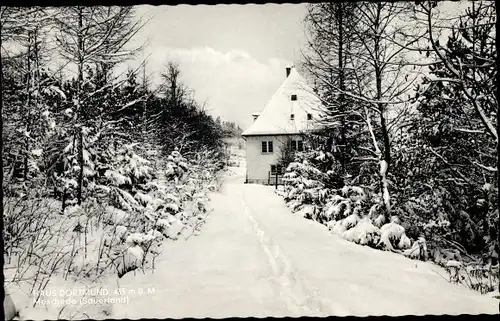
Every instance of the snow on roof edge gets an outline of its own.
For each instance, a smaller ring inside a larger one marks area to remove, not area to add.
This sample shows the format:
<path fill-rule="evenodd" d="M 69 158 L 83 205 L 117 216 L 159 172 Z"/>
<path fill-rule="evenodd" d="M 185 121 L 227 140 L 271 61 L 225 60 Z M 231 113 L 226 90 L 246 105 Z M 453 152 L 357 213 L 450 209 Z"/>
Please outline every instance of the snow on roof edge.
<path fill-rule="evenodd" d="M 242 134 L 242 136 L 275 135 L 285 135 L 298 134 L 315 128 L 310 128 L 310 123 L 307 115 L 311 114 L 315 115 L 317 111 L 317 104 L 322 105 L 321 101 L 312 90 L 305 80 L 298 72 L 295 67 L 292 67 L 291 73 L 283 82 L 270 99 L 263 110 L 259 113 L 252 113 L 259 116 Z M 291 105 L 288 97 L 292 94 L 299 94 L 299 101 L 294 101 Z M 287 119 L 289 113 L 295 114 L 295 119 Z M 308 106 L 311 102 L 314 104 Z"/>

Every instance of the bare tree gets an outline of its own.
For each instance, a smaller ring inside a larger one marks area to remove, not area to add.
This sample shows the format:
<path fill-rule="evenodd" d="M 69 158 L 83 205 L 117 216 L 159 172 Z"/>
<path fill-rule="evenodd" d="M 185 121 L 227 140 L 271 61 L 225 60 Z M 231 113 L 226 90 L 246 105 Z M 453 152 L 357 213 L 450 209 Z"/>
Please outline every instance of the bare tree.
<path fill-rule="evenodd" d="M 55 12 L 42 7 L 18 7 L 2 6 L 0 9 L 0 13 L 2 48 L 3 53 L 7 53 L 11 52 L 5 47 L 13 42 L 18 42 L 23 40 L 25 36 L 25 31 L 31 28 L 41 26 L 51 22 Z"/>
<path fill-rule="evenodd" d="M 10 174 L 7 179 L 9 183 L 15 171 L 19 169 L 17 163 L 19 155 L 21 162 L 23 180 L 27 182 L 30 178 L 29 169 L 34 160 L 31 151 L 37 148 L 46 141 L 49 130 L 47 121 L 50 117 L 45 99 L 52 94 L 61 91 L 53 85 L 56 72 L 52 74 L 48 67 L 48 63 L 52 57 L 49 33 L 51 29 L 54 15 L 53 10 L 42 8 L 21 9 L 10 8 L 2 10 L 5 32 L 1 35 L 6 44 L 2 43 L 2 59 L 8 72 L 8 81 L 10 85 L 6 98 L 8 98 L 7 109 L 3 111 L 8 113 L 7 131 L 9 151 Z M 27 23 L 20 25 L 12 21 L 12 15 Z M 17 83 L 22 83 L 23 90 L 16 90 Z"/>
<path fill-rule="evenodd" d="M 168 62 L 166 66 L 166 71 L 161 74 L 164 81 L 162 88 L 165 92 L 171 106 L 174 107 L 178 106 L 186 97 L 187 93 L 187 89 L 185 85 L 181 83 L 180 78 L 181 71 L 178 64 L 172 62 Z"/>
<path fill-rule="evenodd" d="M 322 124 L 328 128 L 331 144 L 328 148 L 338 150 L 337 154 L 341 165 L 342 175 L 346 173 L 346 161 L 348 163 L 346 133 L 352 124 L 346 109 L 354 108 L 349 102 L 351 100 L 342 93 L 352 86 L 352 64 L 348 64 L 346 57 L 349 55 L 349 51 L 359 45 L 353 30 L 358 19 L 356 13 L 359 7 L 358 3 L 324 3 L 309 5 L 307 15 L 305 19 L 308 39 L 307 51 L 303 52 L 304 66 L 316 81 L 316 89 L 327 105 L 326 117 L 322 120 Z M 339 87 L 340 93 L 332 91 L 332 83 Z"/>
<path fill-rule="evenodd" d="M 410 13 L 411 6 L 405 3 L 383 2 L 364 2 L 358 4 L 353 24 L 350 30 L 353 41 L 343 52 L 345 59 L 344 70 L 349 70 L 349 77 L 353 82 L 347 86 L 340 82 L 334 82 L 324 76 L 318 77 L 336 97 L 344 97 L 350 100 L 350 109 L 344 111 L 352 117 L 352 123 L 362 128 L 366 138 L 365 142 L 371 141 L 372 147 L 360 147 L 361 153 L 352 160 L 378 163 L 379 183 L 386 215 L 391 212 L 391 203 L 387 176 L 389 172 L 391 163 L 391 135 L 392 123 L 407 107 L 411 99 L 404 98 L 418 78 L 416 73 L 410 73 L 411 66 L 403 63 L 407 50 L 394 44 L 395 39 L 401 36 L 410 26 L 404 23 L 404 19 Z M 338 119 L 343 117 L 342 113 L 337 112 L 333 119 Z"/>
<path fill-rule="evenodd" d="M 85 98 L 83 94 L 83 88 L 89 75 L 87 70 L 92 66 L 99 66 L 104 78 L 105 87 L 111 87 L 115 85 L 116 79 L 107 79 L 109 73 L 114 65 L 131 57 L 138 48 L 132 50 L 125 47 L 143 25 L 141 21 L 133 21 L 133 9 L 129 7 L 89 7 L 77 6 L 62 8 L 60 14 L 56 19 L 59 26 L 59 32 L 56 39 L 61 49 L 61 55 L 69 61 L 75 64 L 77 68 L 76 91 L 76 98 L 74 104 L 73 122 L 74 124 L 73 141 L 79 143 L 72 146 L 72 152 L 77 154 L 79 170 L 78 178 L 77 195 L 78 204 L 82 203 L 82 198 L 84 163 L 84 128 L 89 117 L 85 108 Z M 95 91 L 104 90 L 100 88 Z"/>
<path fill-rule="evenodd" d="M 442 65 L 447 71 L 447 76 L 428 79 L 432 82 L 442 82 L 456 84 L 460 87 L 465 97 L 474 109 L 484 128 L 494 141 L 498 143 L 498 133 L 492 116 L 498 109 L 498 102 L 496 94 L 497 88 L 495 79 L 496 75 L 496 4 L 492 2 L 478 1 L 471 2 L 471 6 L 465 10 L 465 14 L 453 17 L 450 25 L 438 24 L 436 10 L 438 3 L 434 1 L 427 1 L 419 3 L 415 10 L 415 19 L 426 27 L 426 41 L 429 45 L 426 49 L 433 53 L 433 61 L 427 63 L 432 69 Z M 445 30 L 451 31 L 450 39 L 447 44 L 441 43 L 439 35 Z M 461 46 L 464 51 L 462 55 L 451 55 L 457 48 L 452 46 Z"/>

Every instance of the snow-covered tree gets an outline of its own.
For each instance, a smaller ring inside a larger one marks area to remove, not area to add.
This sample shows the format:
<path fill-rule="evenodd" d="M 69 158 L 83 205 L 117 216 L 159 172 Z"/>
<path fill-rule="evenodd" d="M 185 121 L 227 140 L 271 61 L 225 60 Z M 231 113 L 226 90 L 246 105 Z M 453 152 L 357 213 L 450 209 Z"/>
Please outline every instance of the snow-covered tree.
<path fill-rule="evenodd" d="M 390 223 L 385 221 L 385 212 L 379 195 L 369 188 L 352 185 L 345 185 L 337 188 L 333 188 L 325 183 L 329 181 L 334 173 L 331 169 L 325 173 L 319 169 L 321 165 L 327 163 L 332 159 L 333 155 L 318 150 L 306 153 L 298 153 L 296 159 L 287 168 L 284 176 L 285 186 L 284 190 L 276 192 L 282 195 L 290 208 L 295 214 L 311 219 L 328 226 L 329 230 L 349 241 L 360 244 L 397 252 L 416 258 L 423 258 L 421 241 L 416 239 L 412 241 L 405 233 L 405 228 L 401 225 L 398 217 L 392 216 Z"/>
<path fill-rule="evenodd" d="M 353 149 L 345 149 L 347 174 L 344 178 L 346 189 L 326 187 L 328 196 L 317 217 L 323 217 L 333 231 L 352 241 L 397 251 L 413 258 L 430 258 L 442 264 L 442 258 L 452 259 L 482 256 L 482 262 L 498 263 L 498 229 L 494 223 L 498 220 L 497 177 L 497 134 L 496 35 L 495 31 L 496 5 L 481 1 L 465 3 L 445 17 L 440 16 L 441 3 L 434 1 L 419 1 L 415 3 L 359 3 L 352 7 L 356 12 L 344 27 L 355 35 L 350 48 L 339 47 L 339 11 L 335 15 L 334 5 L 322 4 L 314 5 L 308 16 L 308 30 L 313 36 L 305 64 L 311 72 L 318 93 L 328 107 L 328 94 L 337 98 L 339 104 L 347 98 L 352 100 L 344 110 L 337 108 L 323 120 L 336 130 L 346 129 L 346 141 L 355 143 Z M 300 208 L 305 197 L 296 188 L 304 175 L 299 171 L 292 171 L 288 174 L 295 180 L 292 207 Z M 315 135 L 314 150 L 332 152 L 327 146 L 336 141 Z M 366 196 L 363 202 L 347 193 L 350 188 Z M 349 72 L 354 85 L 349 82 L 342 84 L 339 78 Z M 323 174 L 330 170 L 340 172 L 337 161 L 327 169 L 319 169 Z M 340 70 L 340 48 L 346 61 L 342 66 L 346 73 Z M 333 69 L 335 80 L 327 78 Z M 328 128 L 323 135 L 327 137 L 332 133 Z"/>
<path fill-rule="evenodd" d="M 55 18 L 59 27 L 56 40 L 61 50 L 61 55 L 76 66 L 77 72 L 75 83 L 75 92 L 71 100 L 72 105 L 69 109 L 72 115 L 71 120 L 71 139 L 68 146 L 66 158 L 72 163 L 73 171 L 66 166 L 65 173 L 77 182 L 76 193 L 77 202 L 81 204 L 83 197 L 84 173 L 85 169 L 84 160 L 86 151 L 85 144 L 87 138 L 85 134 L 89 132 L 97 113 L 102 118 L 102 113 L 108 113 L 128 107 L 131 101 L 119 106 L 112 106 L 111 111 L 101 104 L 90 105 L 93 96 L 116 86 L 117 79 L 111 73 L 113 65 L 130 57 L 135 51 L 125 49 L 125 46 L 141 27 L 141 21 L 132 21 L 133 7 L 89 7 L 77 6 L 75 7 L 63 7 Z M 103 82 L 95 81 L 95 74 L 100 75 Z"/>
<path fill-rule="evenodd" d="M 416 110 L 397 144 L 396 173 L 406 173 L 394 176 L 397 185 L 407 187 L 394 195 L 401 205 L 398 211 L 403 214 L 416 233 L 425 233 L 431 249 L 436 250 L 460 244 L 461 251 L 479 252 L 490 258 L 498 252 L 498 229 L 494 227 L 498 217 L 497 197 L 493 196 L 497 188 L 497 141 L 495 132 L 490 125 L 496 126 L 496 84 L 493 77 L 496 73 L 496 54 L 494 26 L 495 7 L 489 2 L 472 2 L 458 15 L 449 19 L 447 25 L 435 15 L 437 2 L 422 2 L 415 7 L 417 21 L 426 27 L 427 48 L 419 46 L 428 58 L 429 73 L 420 86 L 416 103 Z M 437 36 L 439 32 L 444 27 L 451 31 L 447 38 Z"/>

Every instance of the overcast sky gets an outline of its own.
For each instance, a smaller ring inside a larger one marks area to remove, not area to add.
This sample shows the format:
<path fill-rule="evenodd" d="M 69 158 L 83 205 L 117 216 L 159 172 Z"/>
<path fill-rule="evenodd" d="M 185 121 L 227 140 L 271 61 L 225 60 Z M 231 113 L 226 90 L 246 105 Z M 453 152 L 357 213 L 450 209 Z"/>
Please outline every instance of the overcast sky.
<path fill-rule="evenodd" d="M 251 113 L 262 110 L 284 79 L 286 65 L 300 59 L 300 50 L 305 40 L 302 24 L 306 11 L 306 4 L 267 4 L 263 5 L 224 5 L 208 6 L 204 5 L 190 6 L 186 5 L 170 6 L 137 6 L 137 15 L 152 18 L 135 40 L 140 41 L 149 40 L 143 54 L 148 57 L 147 73 L 159 74 L 167 61 L 179 62 L 185 85 L 195 90 L 195 97 L 199 103 L 205 103 L 211 114 L 237 123 L 244 129 L 252 123 Z"/>
<path fill-rule="evenodd" d="M 234 121 L 245 129 L 252 123 L 251 113 L 262 110 L 285 78 L 285 67 L 289 64 L 299 64 L 301 57 L 300 50 L 305 48 L 305 40 L 303 24 L 307 4 L 269 4 L 261 5 L 249 4 L 247 5 L 217 5 L 137 6 L 137 16 L 152 19 L 137 36 L 133 45 L 147 41 L 145 50 L 131 66 L 135 66 L 148 55 L 147 72 L 153 75 L 153 80 L 157 83 L 164 65 L 169 61 L 177 62 L 180 66 L 183 81 L 187 86 L 195 91 L 195 98 L 201 104 L 206 103 L 206 107 L 213 116 L 220 116 L 225 120 Z M 442 15 L 455 11 L 460 3 L 446 1 L 441 3 Z"/>

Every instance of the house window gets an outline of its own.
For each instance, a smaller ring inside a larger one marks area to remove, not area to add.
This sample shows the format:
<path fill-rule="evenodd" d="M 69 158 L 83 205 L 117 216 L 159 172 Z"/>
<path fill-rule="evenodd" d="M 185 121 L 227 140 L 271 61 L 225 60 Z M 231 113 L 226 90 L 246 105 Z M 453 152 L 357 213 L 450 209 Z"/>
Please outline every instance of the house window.
<path fill-rule="evenodd" d="M 273 142 L 271 141 L 262 141 L 262 153 L 273 153 Z"/>
<path fill-rule="evenodd" d="M 294 114 L 291 114 L 290 116 L 290 120 L 294 120 Z"/>
<path fill-rule="evenodd" d="M 304 151 L 303 141 L 301 140 L 292 140 L 291 143 L 291 147 L 293 151 L 297 151 L 301 152 Z"/>
<path fill-rule="evenodd" d="M 291 101 L 296 101 L 297 99 L 297 95 L 296 94 L 292 94 L 291 97 Z"/>
<path fill-rule="evenodd" d="M 307 120 L 312 120 L 312 114 L 308 113 L 307 116 Z"/>
<path fill-rule="evenodd" d="M 271 175 L 276 175 L 276 173 L 281 174 L 283 174 L 283 169 L 282 165 L 271 165 Z"/>

